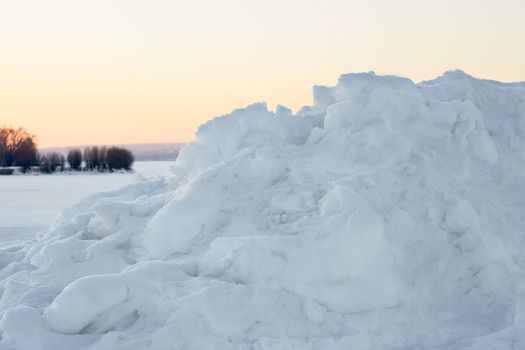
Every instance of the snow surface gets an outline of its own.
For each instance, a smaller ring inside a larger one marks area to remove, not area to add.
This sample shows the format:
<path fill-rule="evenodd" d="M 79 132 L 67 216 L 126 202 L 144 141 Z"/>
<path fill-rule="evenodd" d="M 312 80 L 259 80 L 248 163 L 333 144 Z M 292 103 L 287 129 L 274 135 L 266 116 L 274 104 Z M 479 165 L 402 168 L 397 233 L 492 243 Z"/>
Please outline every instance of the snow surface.
<path fill-rule="evenodd" d="M 525 85 L 480 80 L 456 70 L 431 81 L 416 84 L 404 78 L 367 73 L 342 75 L 336 87 L 314 87 L 314 106 L 304 107 L 295 115 L 283 106 L 272 113 L 261 102 L 208 122 L 199 128 L 196 140 L 183 148 L 170 176 L 148 179 L 114 191 L 95 195 L 64 211 L 59 221 L 44 237 L 19 249 L 3 249 L 0 276 L 0 349 L 485 349 L 525 349 Z"/>
<path fill-rule="evenodd" d="M 57 173 L 50 175 L 32 174 L 16 176 L 0 176 L 0 246 L 8 243 L 17 244 L 22 241 L 36 238 L 38 234 L 46 232 L 55 219 L 63 209 L 76 203 L 83 198 L 91 194 L 115 189 L 134 182 L 140 181 L 142 177 L 149 177 L 168 173 L 173 162 L 160 161 L 154 162 L 144 162 L 138 161 L 133 164 L 134 173 L 93 173 L 89 172 Z"/>

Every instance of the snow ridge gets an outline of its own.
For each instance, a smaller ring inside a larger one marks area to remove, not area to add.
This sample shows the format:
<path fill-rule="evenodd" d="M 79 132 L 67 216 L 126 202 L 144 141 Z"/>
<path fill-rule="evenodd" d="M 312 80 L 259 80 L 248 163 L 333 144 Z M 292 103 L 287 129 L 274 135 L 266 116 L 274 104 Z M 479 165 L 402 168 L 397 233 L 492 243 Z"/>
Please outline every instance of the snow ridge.
<path fill-rule="evenodd" d="M 198 129 L 196 140 L 183 148 L 170 177 L 147 179 L 121 189 L 89 197 L 66 211 L 46 235 L 28 246 L 2 249 L 0 263 L 0 349 L 142 349 L 525 349 L 525 200 L 525 86 L 477 79 L 455 70 L 433 80 L 416 84 L 405 78 L 364 73 L 342 75 L 336 87 L 314 86 L 314 105 L 302 108 L 296 115 L 282 105 L 272 112 L 261 102 L 209 121 Z"/>

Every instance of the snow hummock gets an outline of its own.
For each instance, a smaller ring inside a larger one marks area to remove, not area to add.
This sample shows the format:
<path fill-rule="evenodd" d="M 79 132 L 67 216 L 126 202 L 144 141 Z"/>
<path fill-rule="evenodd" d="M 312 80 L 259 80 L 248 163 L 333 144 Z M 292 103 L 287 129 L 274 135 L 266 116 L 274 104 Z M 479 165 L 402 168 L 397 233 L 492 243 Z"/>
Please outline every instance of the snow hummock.
<path fill-rule="evenodd" d="M 7 349 L 515 349 L 525 347 L 525 84 L 480 80 L 456 70 L 431 81 L 416 84 L 405 78 L 367 73 L 342 75 L 336 87 L 314 87 L 314 105 L 302 108 L 296 115 L 282 105 L 272 112 L 261 102 L 204 123 L 197 131 L 196 140 L 183 148 L 170 176 L 145 179 L 121 189 L 92 196 L 67 210 L 45 236 L 22 247 L 1 249 L 0 348 Z"/>

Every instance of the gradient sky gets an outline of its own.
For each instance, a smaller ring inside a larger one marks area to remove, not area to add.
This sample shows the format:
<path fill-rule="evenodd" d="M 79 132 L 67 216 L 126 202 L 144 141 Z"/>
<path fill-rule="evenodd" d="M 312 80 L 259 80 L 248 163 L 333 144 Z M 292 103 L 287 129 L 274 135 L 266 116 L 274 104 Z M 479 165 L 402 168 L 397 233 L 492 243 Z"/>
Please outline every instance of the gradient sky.
<path fill-rule="evenodd" d="M 0 0 L 0 125 L 22 126 L 37 135 L 38 144 L 42 147 L 84 144 L 105 144 L 151 142 L 174 142 L 191 140 L 198 125 L 213 117 L 257 101 L 267 101 L 271 108 L 280 103 L 295 109 L 311 102 L 312 84 L 334 85 L 340 73 L 372 70 L 379 74 L 395 74 L 407 76 L 416 81 L 432 78 L 446 70 L 460 68 L 475 76 L 507 81 L 525 80 L 525 0 L 373 0 L 361 1 L 325 0 L 321 1 L 293 0 L 192 0 Z"/>

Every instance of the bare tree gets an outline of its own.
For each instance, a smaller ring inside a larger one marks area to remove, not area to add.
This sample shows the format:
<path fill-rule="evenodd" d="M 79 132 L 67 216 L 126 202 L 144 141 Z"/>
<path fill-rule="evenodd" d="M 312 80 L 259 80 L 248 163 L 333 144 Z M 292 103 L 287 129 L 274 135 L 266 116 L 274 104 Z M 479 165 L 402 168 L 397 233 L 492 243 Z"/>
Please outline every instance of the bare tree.
<path fill-rule="evenodd" d="M 0 128 L 0 166 L 8 166 L 6 160 L 7 155 L 8 151 L 8 147 L 9 130 L 11 129 L 5 128 Z"/>
<path fill-rule="evenodd" d="M 89 147 L 85 147 L 83 154 L 83 157 L 85 165 L 85 169 L 88 170 L 92 170 L 92 163 L 91 148 Z"/>
<path fill-rule="evenodd" d="M 65 163 L 66 161 L 64 155 L 60 153 L 56 152 L 52 152 L 50 155 L 50 158 L 54 167 L 55 171 L 58 170 L 63 171 L 65 168 Z"/>
<path fill-rule="evenodd" d="M 102 146 L 99 150 L 99 161 L 100 165 L 99 166 L 99 170 L 103 171 L 107 171 L 108 170 L 107 159 L 107 148 L 106 146 Z"/>
<path fill-rule="evenodd" d="M 50 160 L 46 154 L 39 154 L 38 157 L 38 165 L 40 172 L 45 173 L 51 173 L 54 171 Z"/>
<path fill-rule="evenodd" d="M 0 166 L 4 166 L 6 167 L 14 165 L 16 161 L 15 157 L 17 152 L 17 149 L 22 146 L 26 148 L 31 145 L 36 149 L 34 141 L 34 136 L 30 134 L 22 128 L 15 129 L 11 128 L 7 128 L 3 127 L 5 128 L 0 128 Z"/>
<path fill-rule="evenodd" d="M 41 154 L 38 160 L 39 167 L 41 172 L 48 173 L 52 173 L 58 170 L 63 171 L 65 167 L 65 156 L 57 152 L 49 152 L 51 153 Z"/>
<path fill-rule="evenodd" d="M 92 146 L 84 148 L 84 156 L 85 168 L 88 170 L 92 170 L 107 171 L 107 163 L 106 159 L 107 149 L 105 146 L 100 147 L 96 146 Z"/>
<path fill-rule="evenodd" d="M 99 168 L 100 163 L 99 154 L 99 150 L 97 146 L 93 146 L 91 149 L 92 165 L 92 169 L 94 170 Z"/>
<path fill-rule="evenodd" d="M 118 147 L 111 147 L 107 149 L 107 154 L 106 156 L 108 169 L 110 171 L 123 169 L 126 170 L 131 170 L 132 165 L 134 161 L 134 157 L 131 151 L 127 149 Z"/>
<path fill-rule="evenodd" d="M 14 154 L 15 165 L 21 167 L 24 173 L 33 166 L 37 164 L 37 149 L 35 144 L 31 138 L 27 138 L 15 149 Z"/>
<path fill-rule="evenodd" d="M 82 153 L 80 149 L 72 149 L 68 151 L 67 157 L 67 161 L 69 165 L 72 170 L 79 171 L 82 163 Z"/>

